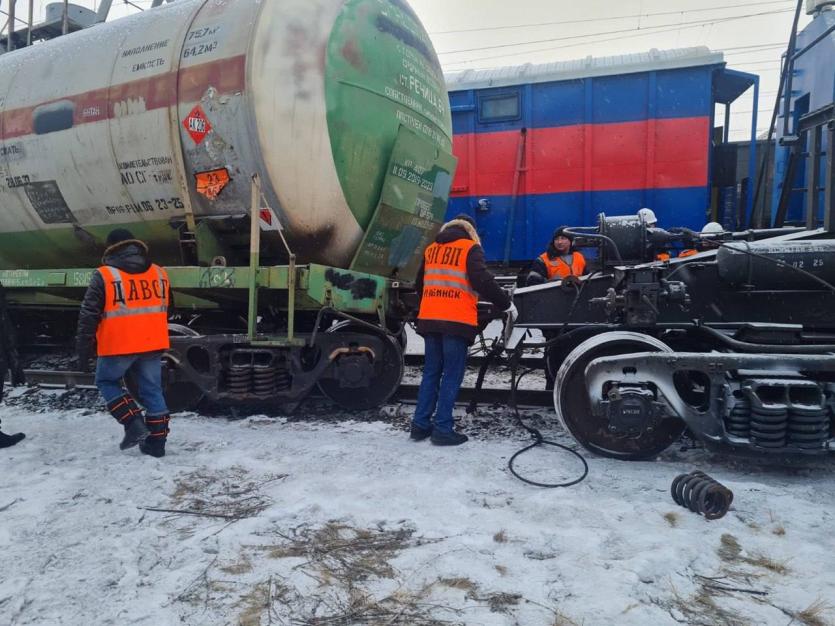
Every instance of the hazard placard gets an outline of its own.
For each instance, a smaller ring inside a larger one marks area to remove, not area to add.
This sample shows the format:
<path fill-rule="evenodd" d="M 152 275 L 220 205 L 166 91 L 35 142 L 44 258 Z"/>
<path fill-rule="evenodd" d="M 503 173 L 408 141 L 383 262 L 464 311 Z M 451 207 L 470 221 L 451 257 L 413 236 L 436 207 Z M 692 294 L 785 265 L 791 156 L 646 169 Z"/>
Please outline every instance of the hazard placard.
<path fill-rule="evenodd" d="M 230 181 L 230 177 L 226 167 L 198 173 L 195 174 L 197 192 L 209 199 L 215 199 Z"/>
<path fill-rule="evenodd" d="M 183 125 L 195 144 L 199 145 L 204 140 L 206 135 L 213 129 L 201 105 L 197 104 L 191 111 L 183 121 Z"/>
<path fill-rule="evenodd" d="M 262 207 L 259 212 L 259 222 L 261 230 L 268 231 L 276 231 L 280 230 L 280 225 L 274 212 L 270 208 Z"/>

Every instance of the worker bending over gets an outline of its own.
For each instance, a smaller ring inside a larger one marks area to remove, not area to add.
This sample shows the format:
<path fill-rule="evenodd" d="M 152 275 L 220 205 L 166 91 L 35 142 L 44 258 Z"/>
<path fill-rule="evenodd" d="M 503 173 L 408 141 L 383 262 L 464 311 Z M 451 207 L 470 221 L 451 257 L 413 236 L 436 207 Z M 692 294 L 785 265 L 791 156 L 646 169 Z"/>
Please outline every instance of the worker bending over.
<path fill-rule="evenodd" d="M 469 347 L 474 341 L 479 331 L 478 316 L 478 299 L 487 300 L 515 320 L 516 309 L 510 298 L 501 288 L 486 267 L 483 250 L 472 218 L 463 214 L 444 224 L 434 242 L 425 249 L 423 263 L 416 282 L 417 292 L 421 297 L 416 329 L 425 341 L 425 361 L 416 409 L 412 420 L 410 438 L 418 442 L 429 437 L 434 445 L 460 445 L 468 440 L 467 436 L 455 431 L 452 411 L 464 376 Z"/>

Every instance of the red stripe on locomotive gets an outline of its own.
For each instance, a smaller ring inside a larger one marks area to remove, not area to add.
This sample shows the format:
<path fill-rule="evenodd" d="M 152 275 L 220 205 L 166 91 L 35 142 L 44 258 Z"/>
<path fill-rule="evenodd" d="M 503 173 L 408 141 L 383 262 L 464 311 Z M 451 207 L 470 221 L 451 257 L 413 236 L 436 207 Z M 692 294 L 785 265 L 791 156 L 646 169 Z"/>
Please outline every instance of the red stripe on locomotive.
<path fill-rule="evenodd" d="M 528 129 L 527 133 L 525 166 L 518 195 L 589 191 L 610 191 L 632 189 L 665 189 L 707 186 L 708 182 L 709 117 L 655 119 L 630 122 Z M 455 135 L 453 149 L 459 163 L 453 187 L 453 196 L 497 196 L 511 194 L 521 132 L 511 131 Z M 586 184 L 586 135 L 592 141 L 589 155 L 590 183 Z"/>

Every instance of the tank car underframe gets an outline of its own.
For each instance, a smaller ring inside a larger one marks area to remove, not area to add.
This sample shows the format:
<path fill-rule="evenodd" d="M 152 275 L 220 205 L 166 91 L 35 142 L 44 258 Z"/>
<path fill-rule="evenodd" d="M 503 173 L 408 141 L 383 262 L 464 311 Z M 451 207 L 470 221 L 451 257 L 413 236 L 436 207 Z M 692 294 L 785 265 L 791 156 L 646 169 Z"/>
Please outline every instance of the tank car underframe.
<path fill-rule="evenodd" d="M 369 274 L 312 264 L 301 266 L 233 267 L 168 267 L 174 298 L 175 314 L 187 322 L 197 322 L 197 326 L 171 324 L 171 348 L 164 356 L 168 394 L 176 408 L 187 409 L 204 397 L 219 403 L 288 402 L 301 400 L 315 386 L 345 409 L 366 409 L 384 402 L 397 390 L 403 370 L 403 347 L 390 328 L 400 315 L 400 283 Z M 70 344 L 75 312 L 95 269 L 73 269 L 0 271 L 0 280 L 8 299 L 10 313 L 19 326 L 20 350 L 27 350 L 27 340 L 42 342 L 49 334 L 51 345 Z M 215 313 L 240 320 L 240 333 L 213 324 L 202 316 Z M 252 289 L 258 293 L 254 332 L 245 332 Z"/>
<path fill-rule="evenodd" d="M 353 409 L 371 408 L 385 401 L 396 391 L 403 373 L 402 351 L 394 338 L 381 332 L 327 332 L 298 336 L 299 345 L 289 345 L 262 337 L 250 342 L 246 334 L 188 335 L 172 337 L 171 348 L 163 355 L 167 366 L 167 386 L 194 390 L 187 397 L 203 396 L 212 402 L 226 405 L 261 403 L 279 404 L 301 401 L 317 384 L 325 395 L 346 408 Z"/>

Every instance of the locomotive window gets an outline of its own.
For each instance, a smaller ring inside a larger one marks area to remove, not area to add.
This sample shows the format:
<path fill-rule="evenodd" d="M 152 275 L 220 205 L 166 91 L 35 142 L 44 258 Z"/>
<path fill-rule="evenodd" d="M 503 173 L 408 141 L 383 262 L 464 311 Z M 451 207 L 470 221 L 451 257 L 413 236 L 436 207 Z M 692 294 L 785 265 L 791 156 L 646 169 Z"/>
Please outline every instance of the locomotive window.
<path fill-rule="evenodd" d="M 519 119 L 520 115 L 520 97 L 518 92 L 514 93 L 484 98 L 480 99 L 479 121 L 484 122 L 492 122 L 505 121 Z"/>

